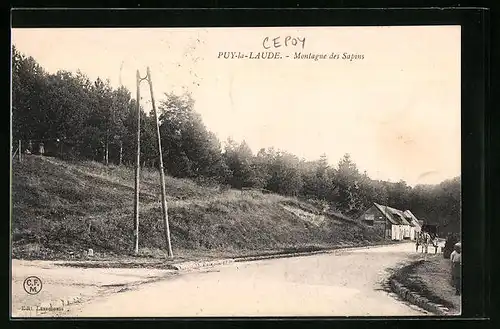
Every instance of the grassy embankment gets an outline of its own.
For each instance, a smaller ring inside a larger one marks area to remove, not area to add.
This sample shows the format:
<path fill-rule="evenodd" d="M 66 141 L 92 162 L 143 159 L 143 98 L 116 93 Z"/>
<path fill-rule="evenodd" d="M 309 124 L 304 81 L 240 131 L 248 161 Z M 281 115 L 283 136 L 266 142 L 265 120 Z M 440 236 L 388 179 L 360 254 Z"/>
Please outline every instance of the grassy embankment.
<path fill-rule="evenodd" d="M 11 234 L 12 238 L 13 258 L 34 259 L 64 259 L 70 257 L 83 257 L 83 251 L 93 247 L 97 257 L 132 256 L 133 231 L 134 172 L 132 168 L 113 166 L 107 167 L 95 162 L 71 163 L 52 158 L 31 155 L 25 157 L 22 163 L 13 162 Z M 177 257 L 212 257 L 246 255 L 275 251 L 314 250 L 341 245 L 363 245 L 381 242 L 379 237 L 369 228 L 339 214 L 323 211 L 312 203 L 273 194 L 266 194 L 200 186 L 191 180 L 166 177 L 166 185 L 173 250 Z M 160 199 L 159 175 L 156 171 L 144 169 L 141 174 L 140 247 L 142 256 L 165 257 L 165 246 Z"/>

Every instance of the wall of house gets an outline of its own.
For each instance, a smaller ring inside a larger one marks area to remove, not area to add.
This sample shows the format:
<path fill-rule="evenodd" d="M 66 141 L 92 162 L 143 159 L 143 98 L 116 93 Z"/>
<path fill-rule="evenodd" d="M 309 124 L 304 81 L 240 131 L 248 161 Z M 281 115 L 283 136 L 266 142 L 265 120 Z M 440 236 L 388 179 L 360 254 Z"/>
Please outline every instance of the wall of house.
<path fill-rule="evenodd" d="M 381 213 L 375 205 L 374 205 L 371 207 L 362 214 L 358 219 L 362 221 L 369 220 L 378 221 L 382 221 L 382 223 L 385 219 L 384 215 Z"/>
<path fill-rule="evenodd" d="M 391 238 L 394 240 L 410 240 L 412 236 L 411 227 L 412 226 L 406 225 L 394 225 L 390 228 L 392 228 L 391 233 Z"/>
<path fill-rule="evenodd" d="M 385 223 L 385 239 L 389 240 L 391 239 L 392 231 L 392 223 L 387 220 L 386 218 Z"/>
<path fill-rule="evenodd" d="M 375 230 L 380 233 L 380 235 L 387 239 L 391 237 L 391 225 L 385 217 L 375 205 L 373 205 L 361 215 L 358 219 L 364 223 L 374 227 Z"/>

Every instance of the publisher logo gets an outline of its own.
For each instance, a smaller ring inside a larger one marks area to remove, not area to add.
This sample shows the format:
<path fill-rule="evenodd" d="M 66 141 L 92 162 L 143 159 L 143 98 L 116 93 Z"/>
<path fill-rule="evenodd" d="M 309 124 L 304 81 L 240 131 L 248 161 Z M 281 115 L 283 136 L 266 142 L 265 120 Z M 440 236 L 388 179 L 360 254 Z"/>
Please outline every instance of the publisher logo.
<path fill-rule="evenodd" d="M 42 282 L 39 277 L 34 276 L 30 276 L 25 279 L 23 283 L 23 287 L 26 292 L 31 295 L 35 295 L 39 293 L 42 289 Z"/>

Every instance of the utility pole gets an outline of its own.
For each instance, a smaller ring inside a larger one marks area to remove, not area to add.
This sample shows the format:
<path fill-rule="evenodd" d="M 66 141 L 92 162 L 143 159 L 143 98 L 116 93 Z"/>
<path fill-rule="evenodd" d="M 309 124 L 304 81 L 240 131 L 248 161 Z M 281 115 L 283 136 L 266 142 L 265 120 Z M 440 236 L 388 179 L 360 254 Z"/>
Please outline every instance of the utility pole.
<path fill-rule="evenodd" d="M 119 166 L 123 165 L 122 164 L 123 152 L 123 142 L 122 140 L 123 136 L 120 137 L 120 142 L 119 159 Z M 121 88 L 122 86 L 122 72 L 124 61 L 122 61 L 120 66 L 119 77 L 119 84 Z M 114 98 L 113 99 L 114 101 Z"/>
<path fill-rule="evenodd" d="M 156 132 L 158 145 L 159 159 L 159 167 L 161 183 L 162 202 L 162 206 L 164 223 L 164 227 L 166 239 L 168 247 L 168 253 L 171 259 L 173 255 L 171 244 L 168 217 L 168 210 L 166 200 L 166 194 L 164 173 L 163 164 L 161 142 L 160 131 L 159 126 L 158 117 L 155 105 L 151 75 L 149 67 L 147 67 L 147 79 L 149 83 L 150 90 L 153 110 L 154 112 L 156 127 Z"/>
<path fill-rule="evenodd" d="M 108 166 L 109 162 L 109 138 L 110 137 L 106 136 L 105 149 L 105 165 Z M 107 135 L 109 135 L 109 131 L 108 130 Z"/>
<path fill-rule="evenodd" d="M 119 157 L 119 166 L 123 165 L 122 164 L 123 154 L 123 144 L 122 140 L 120 140 L 120 144 Z"/>
<path fill-rule="evenodd" d="M 124 61 L 122 61 L 120 66 L 119 73 L 119 84 L 121 88 L 122 85 L 122 71 L 124 63 Z"/>
<path fill-rule="evenodd" d="M 19 162 L 22 162 L 22 142 L 20 139 L 18 142 L 18 156 Z"/>
<path fill-rule="evenodd" d="M 135 249 L 135 254 L 138 254 L 139 248 L 139 188 L 140 166 L 140 120 L 140 85 L 141 79 L 139 74 L 139 70 L 137 70 L 136 79 L 137 77 L 137 97 L 136 101 L 137 109 L 137 152 L 136 156 L 135 179 L 135 193 L 134 216 L 134 227 Z"/>

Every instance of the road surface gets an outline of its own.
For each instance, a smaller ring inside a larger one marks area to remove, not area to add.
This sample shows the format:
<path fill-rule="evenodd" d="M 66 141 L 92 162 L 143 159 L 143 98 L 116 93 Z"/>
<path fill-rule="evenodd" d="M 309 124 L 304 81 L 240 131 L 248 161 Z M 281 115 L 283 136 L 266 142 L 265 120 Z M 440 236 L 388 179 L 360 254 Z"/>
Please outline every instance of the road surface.
<path fill-rule="evenodd" d="M 414 254 L 414 244 L 402 244 L 390 246 L 379 247 L 335 254 L 323 254 L 311 256 L 265 260 L 221 266 L 208 271 L 179 275 L 162 281 L 144 285 L 137 289 L 119 293 L 84 304 L 72 307 L 69 316 L 84 317 L 181 317 L 208 316 L 412 316 L 425 315 L 424 311 L 408 305 L 382 290 L 381 284 L 388 275 L 386 269 L 393 266 Z"/>

